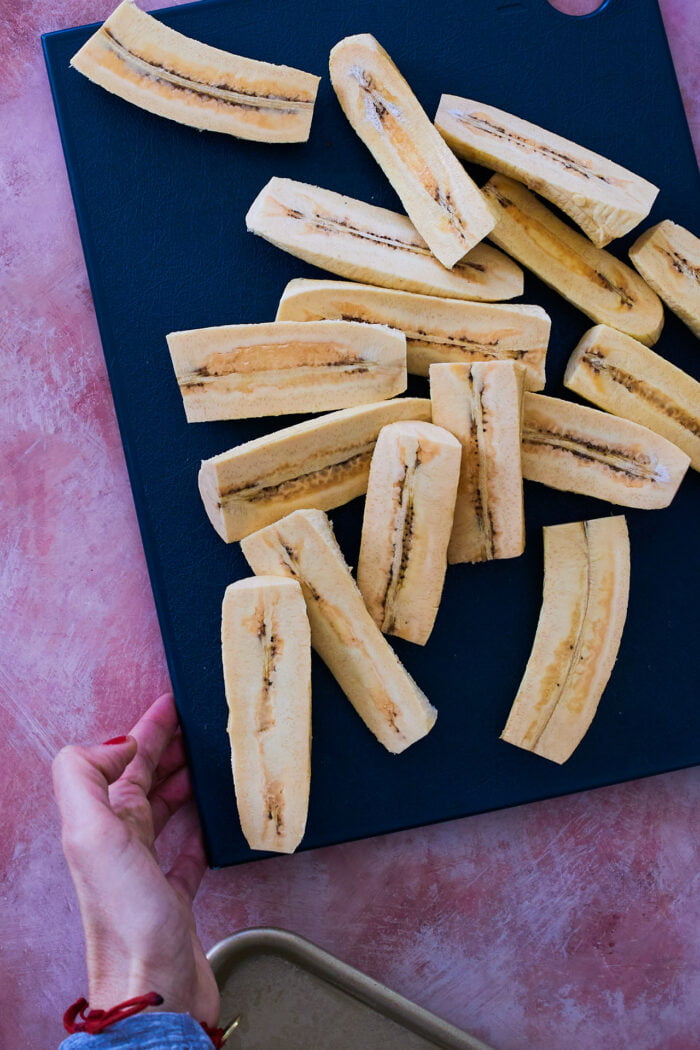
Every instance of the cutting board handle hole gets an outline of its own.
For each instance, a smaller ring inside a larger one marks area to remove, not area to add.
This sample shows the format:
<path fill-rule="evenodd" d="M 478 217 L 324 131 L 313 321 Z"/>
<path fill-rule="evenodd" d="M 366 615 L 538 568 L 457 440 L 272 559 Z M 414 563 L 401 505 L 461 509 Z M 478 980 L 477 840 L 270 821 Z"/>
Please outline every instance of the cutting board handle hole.
<path fill-rule="evenodd" d="M 546 0 L 550 5 L 561 13 L 575 17 L 584 17 L 593 15 L 598 13 L 608 6 L 610 0 Z"/>

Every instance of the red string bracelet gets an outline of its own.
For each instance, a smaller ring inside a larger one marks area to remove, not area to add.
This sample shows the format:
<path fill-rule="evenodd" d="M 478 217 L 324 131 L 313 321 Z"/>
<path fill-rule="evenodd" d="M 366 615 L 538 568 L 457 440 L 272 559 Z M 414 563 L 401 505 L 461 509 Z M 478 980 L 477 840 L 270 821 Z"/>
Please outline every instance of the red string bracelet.
<path fill-rule="evenodd" d="M 214 1047 L 218 1050 L 223 1047 L 224 1043 L 225 1029 L 218 1027 L 210 1027 L 204 1022 L 200 1022 L 200 1024 L 206 1034 L 208 1035 L 212 1042 Z"/>
<path fill-rule="evenodd" d="M 120 1020 L 136 1015 L 150 1006 L 161 1005 L 164 1001 L 162 996 L 155 992 L 151 992 L 144 995 L 130 999 L 107 1010 L 95 1009 L 88 1009 L 89 1003 L 83 996 L 79 999 L 66 1010 L 63 1017 L 64 1028 L 70 1035 L 81 1031 L 90 1034 L 99 1034 L 106 1028 Z"/>
<path fill-rule="evenodd" d="M 70 1034 L 81 1032 L 89 1034 L 99 1034 L 111 1025 L 141 1012 L 150 1006 L 157 1006 L 163 1003 L 163 997 L 154 991 L 143 995 L 127 1000 L 107 1010 L 89 1009 L 88 1001 L 82 996 L 65 1011 L 63 1018 L 64 1029 Z M 212 1042 L 216 1050 L 220 1050 L 224 1041 L 224 1029 L 209 1026 L 204 1022 L 199 1023 Z"/>

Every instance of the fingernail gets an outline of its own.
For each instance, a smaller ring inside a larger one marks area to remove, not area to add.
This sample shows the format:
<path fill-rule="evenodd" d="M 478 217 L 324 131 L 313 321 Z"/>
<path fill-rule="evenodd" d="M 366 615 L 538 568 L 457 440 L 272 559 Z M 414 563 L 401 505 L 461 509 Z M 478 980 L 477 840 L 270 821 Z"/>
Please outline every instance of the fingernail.
<path fill-rule="evenodd" d="M 110 745 L 117 745 L 125 743 L 128 739 L 128 736 L 122 735 L 105 741 L 103 746 Z"/>

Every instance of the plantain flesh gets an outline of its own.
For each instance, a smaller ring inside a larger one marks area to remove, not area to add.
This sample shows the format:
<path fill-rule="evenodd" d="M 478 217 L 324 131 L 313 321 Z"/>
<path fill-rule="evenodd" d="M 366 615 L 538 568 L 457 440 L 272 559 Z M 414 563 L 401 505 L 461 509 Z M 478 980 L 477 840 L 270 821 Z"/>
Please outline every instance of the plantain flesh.
<path fill-rule="evenodd" d="M 695 470 L 700 470 L 700 383 L 641 343 L 604 325 L 597 325 L 585 334 L 573 352 L 566 369 L 564 386 L 609 412 L 645 426 L 666 438 L 685 452 Z"/>
<path fill-rule="evenodd" d="M 657 341 L 663 326 L 663 309 L 660 299 L 635 271 L 604 250 L 591 244 L 589 240 L 560 220 L 523 186 L 502 175 L 494 175 L 483 189 L 499 220 L 490 238 L 595 322 L 607 324 L 649 345 Z"/>
<path fill-rule="evenodd" d="M 299 508 L 333 509 L 365 493 L 373 449 L 381 427 L 400 419 L 431 420 L 430 400 L 417 398 L 398 398 L 389 401 L 337 411 L 291 426 L 252 440 L 202 462 L 199 474 L 199 489 L 206 512 L 217 533 L 227 542 L 238 540 Z"/>
<path fill-rule="evenodd" d="M 237 807 L 242 830 L 251 849 L 292 853 L 302 840 L 307 818 L 310 781 L 311 723 L 311 667 L 310 628 L 301 587 L 294 580 L 263 576 L 237 581 L 226 588 L 222 609 L 222 653 L 226 697 L 229 709 L 228 730 Z"/>
<path fill-rule="evenodd" d="M 644 232 L 628 252 L 635 267 L 650 286 L 696 335 L 700 339 L 700 239 L 678 224 L 666 220 Z"/>
<path fill-rule="evenodd" d="M 494 220 L 477 187 L 431 123 L 411 89 L 388 54 L 371 34 L 360 34 L 343 39 L 331 50 L 329 74 L 338 99 L 350 123 L 380 165 L 400 199 L 410 219 L 437 259 L 449 269 L 481 241 L 494 226 Z"/>
<path fill-rule="evenodd" d="M 371 463 L 357 572 L 357 583 L 370 614 L 382 631 L 421 645 L 425 644 L 432 631 L 440 602 L 447 563 L 447 552 L 460 473 L 461 445 L 454 436 L 434 424 L 408 421 L 389 424 L 380 433 Z"/>
<path fill-rule="evenodd" d="M 467 363 L 480 360 L 513 360 L 523 365 L 526 371 L 526 387 L 537 391 L 545 386 L 545 362 L 551 325 L 550 318 L 542 308 L 532 305 L 484 304 L 454 300 L 342 281 L 301 279 L 291 281 L 284 290 L 277 312 L 277 319 L 309 322 L 326 318 L 387 325 L 405 333 L 408 372 L 428 377 L 430 364 L 444 362 Z"/>
<path fill-rule="evenodd" d="M 402 333 L 381 325 L 368 325 L 347 321 L 323 320 L 308 324 L 291 321 L 214 327 L 172 333 L 166 336 L 188 422 L 318 412 L 355 406 L 392 398 L 406 389 L 406 340 Z"/>
<path fill-rule="evenodd" d="M 615 163 L 562 137 L 504 111 L 473 100 L 450 95 L 443 95 L 435 119 L 436 127 L 456 154 L 521 182 L 559 207 L 580 227 L 598 248 L 634 229 L 648 214 L 659 191 L 653 184 Z"/>
<path fill-rule="evenodd" d="M 473 562 L 520 556 L 525 544 L 521 455 L 523 369 L 513 362 L 497 361 L 470 364 L 435 364 L 430 366 L 430 382 L 433 422 L 451 432 L 462 444 L 460 480 L 454 514 L 453 530 L 448 549 L 448 563 Z"/>
<path fill-rule="evenodd" d="M 246 217 L 247 229 L 309 263 L 351 280 L 425 294 L 478 301 L 494 301 L 513 298 L 523 293 L 523 271 L 502 253 L 488 245 L 480 244 L 450 270 L 443 267 L 407 217 L 318 187 L 288 179 L 272 178 L 253 203 Z"/>
<path fill-rule="evenodd" d="M 523 477 L 560 490 L 575 492 L 620 505 L 644 509 L 656 509 L 668 506 L 674 497 L 689 465 L 689 456 L 665 438 L 637 423 L 588 407 L 540 394 L 526 393 L 524 400 L 522 443 L 522 461 Z"/>
<path fill-rule="evenodd" d="M 307 510 L 294 513 L 243 540 L 241 548 L 253 571 L 260 574 L 290 577 L 301 585 L 311 626 L 311 643 L 335 677 L 347 697 L 373 734 L 391 753 L 400 753 L 427 734 L 434 724 L 437 713 L 405 669 L 369 614 L 337 543 L 327 516 L 319 510 Z"/>
<path fill-rule="evenodd" d="M 531 654 L 501 739 L 559 764 L 566 762 L 588 731 L 616 659 L 627 613 L 630 571 L 629 539 L 624 515 L 544 527 L 544 581 L 543 600 Z"/>
<path fill-rule="evenodd" d="M 316 95 L 320 78 L 296 69 L 241 57 L 184 36 L 137 8 L 131 0 L 125 0 L 72 58 L 71 65 L 95 83 L 121 98 L 150 112 L 199 129 L 221 132 L 241 138 L 270 143 L 303 142 L 308 140 Z"/>

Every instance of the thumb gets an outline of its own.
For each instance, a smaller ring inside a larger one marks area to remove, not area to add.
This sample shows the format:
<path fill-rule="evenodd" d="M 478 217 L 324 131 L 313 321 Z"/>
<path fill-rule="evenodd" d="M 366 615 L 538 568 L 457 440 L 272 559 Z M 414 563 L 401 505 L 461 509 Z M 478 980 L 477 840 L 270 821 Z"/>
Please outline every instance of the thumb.
<path fill-rule="evenodd" d="M 104 816 L 105 810 L 111 811 L 108 791 L 109 785 L 117 781 L 136 754 L 137 742 L 133 737 L 128 736 L 113 742 L 87 747 L 73 745 L 63 748 L 55 758 L 52 767 L 54 790 L 60 813 L 65 824 L 81 823 Z"/>

